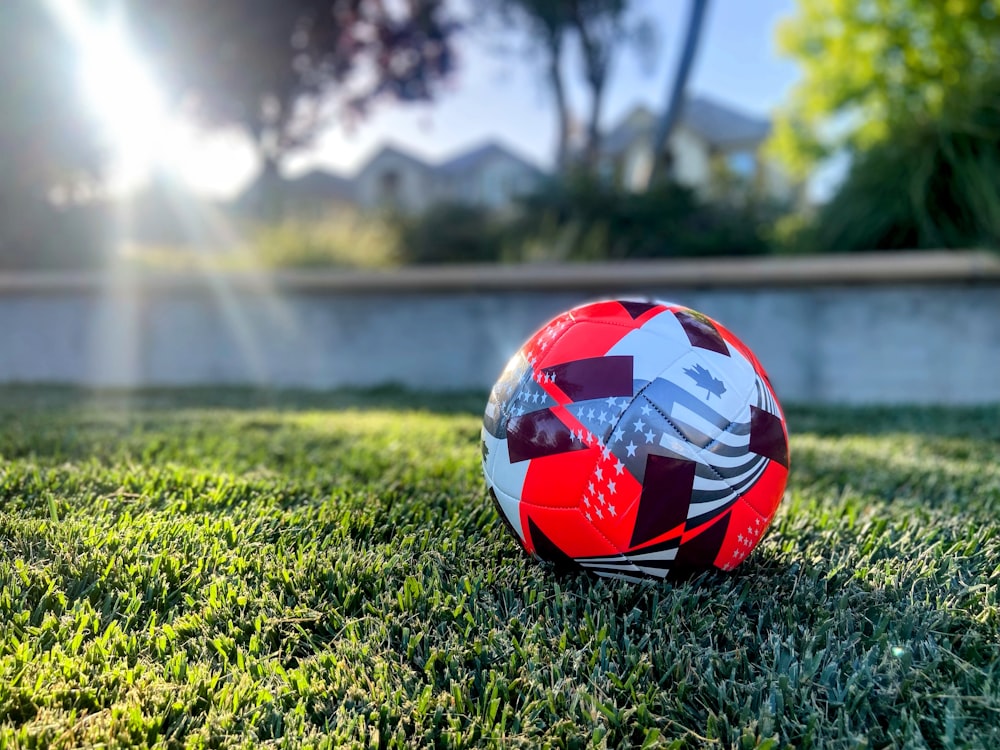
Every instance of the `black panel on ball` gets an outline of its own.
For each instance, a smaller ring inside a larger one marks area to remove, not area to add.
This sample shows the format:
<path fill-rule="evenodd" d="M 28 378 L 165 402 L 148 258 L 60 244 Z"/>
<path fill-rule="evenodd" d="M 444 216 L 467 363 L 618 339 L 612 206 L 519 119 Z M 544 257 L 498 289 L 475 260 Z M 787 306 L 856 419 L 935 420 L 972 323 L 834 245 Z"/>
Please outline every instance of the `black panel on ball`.
<path fill-rule="evenodd" d="M 580 568 L 579 564 L 572 558 L 565 553 L 540 530 L 529 516 L 528 521 L 530 539 L 534 547 L 536 556 L 545 561 L 553 563 L 557 569 L 566 570 Z"/>

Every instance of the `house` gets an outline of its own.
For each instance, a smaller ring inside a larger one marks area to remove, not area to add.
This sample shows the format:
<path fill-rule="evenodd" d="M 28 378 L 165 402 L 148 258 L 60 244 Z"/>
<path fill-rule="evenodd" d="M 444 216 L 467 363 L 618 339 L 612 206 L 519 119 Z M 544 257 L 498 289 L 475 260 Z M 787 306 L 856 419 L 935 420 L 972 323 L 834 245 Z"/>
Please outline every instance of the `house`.
<path fill-rule="evenodd" d="M 529 191 L 539 183 L 544 175 L 541 170 L 498 142 L 487 142 L 435 165 L 431 165 L 395 146 L 384 146 L 362 166 L 354 178 L 358 205 L 366 209 L 390 208 L 413 214 L 422 212 L 435 203 L 463 203 L 501 212 L 512 207 L 517 197 Z"/>
<path fill-rule="evenodd" d="M 383 147 L 363 165 L 353 178 L 356 204 L 364 209 L 386 209 L 409 214 L 420 214 L 437 200 L 434 169 L 429 164 L 397 147 L 389 145 Z"/>
<path fill-rule="evenodd" d="M 345 207 L 356 207 L 365 210 L 390 210 L 408 214 L 421 214 L 436 203 L 454 202 L 478 206 L 497 212 L 510 211 L 518 197 L 538 185 L 545 176 L 542 170 L 500 143 L 488 142 L 462 152 L 438 164 L 431 164 L 395 145 L 383 145 L 350 178 L 327 171 L 315 170 L 298 177 L 282 179 L 278 191 L 280 198 L 277 202 L 283 214 L 315 219 Z M 260 195 L 264 192 L 259 178 L 236 201 L 251 211 L 261 204 Z"/>
<path fill-rule="evenodd" d="M 239 213 L 260 217 L 290 216 L 307 219 L 319 219 L 338 209 L 355 205 L 355 187 L 353 181 L 340 175 L 325 170 L 313 170 L 296 177 L 288 178 L 271 175 L 269 179 L 262 173 L 236 198 L 232 205 Z"/>
<path fill-rule="evenodd" d="M 772 128 L 768 120 L 748 115 L 721 103 L 702 97 L 689 97 L 684 103 L 677 123 L 667 143 L 665 157 L 674 180 L 708 197 L 718 197 L 720 178 L 755 184 L 768 197 L 781 202 L 794 201 L 799 187 L 764 155 L 762 148 Z M 633 108 L 603 137 L 598 166 L 601 173 L 627 189 L 638 190 L 645 187 L 654 162 L 653 141 L 659 115 L 641 104 Z"/>
<path fill-rule="evenodd" d="M 314 216 L 324 215 L 333 207 L 349 207 L 356 203 L 356 187 L 353 180 L 331 172 L 315 169 L 286 181 L 286 194 L 300 213 L 307 213 Z"/>
<path fill-rule="evenodd" d="M 439 199 L 451 202 L 463 202 L 500 212 L 510 208 L 518 196 L 526 194 L 538 186 L 544 176 L 541 170 L 502 145 L 495 142 L 488 143 L 459 155 L 437 166 L 436 171 Z"/>

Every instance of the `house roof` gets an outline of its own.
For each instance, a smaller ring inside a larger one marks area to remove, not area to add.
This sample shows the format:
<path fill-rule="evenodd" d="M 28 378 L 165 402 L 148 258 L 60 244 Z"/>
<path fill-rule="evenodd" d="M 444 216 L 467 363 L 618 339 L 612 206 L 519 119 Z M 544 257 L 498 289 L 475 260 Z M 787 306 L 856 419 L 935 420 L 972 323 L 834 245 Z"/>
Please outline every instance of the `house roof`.
<path fill-rule="evenodd" d="M 294 196 L 312 197 L 316 198 L 348 200 L 353 199 L 355 191 L 353 180 L 332 172 L 317 169 L 308 172 L 296 178 L 289 179 L 285 181 L 287 191 Z"/>
<path fill-rule="evenodd" d="M 491 157 L 498 156 L 516 161 L 529 169 L 540 173 L 540 169 L 505 146 L 495 141 L 489 141 L 462 153 L 437 165 L 435 169 L 442 174 L 449 175 L 476 168 Z"/>
<path fill-rule="evenodd" d="M 601 144 L 602 150 L 609 153 L 618 153 L 624 150 L 638 138 L 649 139 L 654 128 L 656 115 L 647 106 L 639 105 L 626 114 L 619 123 L 604 134 Z"/>
<path fill-rule="evenodd" d="M 420 158 L 393 144 L 386 144 L 377 150 L 373 155 L 369 157 L 355 173 L 355 176 L 360 175 L 370 168 L 377 162 L 387 157 L 391 157 L 397 159 L 407 162 L 423 170 L 431 170 L 433 167 Z"/>
<path fill-rule="evenodd" d="M 349 177 L 333 172 L 317 169 L 305 173 L 298 177 L 280 180 L 281 192 L 294 198 L 307 198 L 340 201 L 352 201 L 357 197 L 357 177 L 373 167 L 378 162 L 389 157 L 407 162 L 426 172 L 448 175 L 453 175 L 466 170 L 473 170 L 487 160 L 496 156 L 517 161 L 540 175 L 542 170 L 501 143 L 494 141 L 489 141 L 435 165 L 430 164 L 400 147 L 393 144 L 383 145 L 376 151 Z M 240 204 L 249 204 L 255 195 L 261 191 L 262 177 L 258 176 L 235 201 Z"/>
<path fill-rule="evenodd" d="M 355 195 L 354 181 L 335 173 L 316 169 L 293 178 L 278 177 L 273 189 L 281 195 L 297 200 L 308 199 L 353 202 Z M 246 207 L 251 206 L 264 195 L 264 184 L 265 176 L 261 172 L 234 200 L 234 205 Z"/>
<path fill-rule="evenodd" d="M 701 96 L 692 96 L 685 100 L 677 123 L 699 134 L 712 146 L 722 148 L 743 144 L 756 144 L 762 142 L 770 133 L 770 121 L 752 116 L 734 109 L 729 106 Z M 646 106 L 640 105 L 634 108 L 604 136 L 602 147 L 606 152 L 616 153 L 625 149 L 638 138 L 651 138 L 659 115 Z"/>
<path fill-rule="evenodd" d="M 720 146 L 744 142 L 758 143 L 766 139 L 770 132 L 771 125 L 769 120 L 749 115 L 715 101 L 702 97 L 692 97 L 686 100 L 681 116 L 681 122 L 689 128 L 700 133 L 712 144 Z"/>

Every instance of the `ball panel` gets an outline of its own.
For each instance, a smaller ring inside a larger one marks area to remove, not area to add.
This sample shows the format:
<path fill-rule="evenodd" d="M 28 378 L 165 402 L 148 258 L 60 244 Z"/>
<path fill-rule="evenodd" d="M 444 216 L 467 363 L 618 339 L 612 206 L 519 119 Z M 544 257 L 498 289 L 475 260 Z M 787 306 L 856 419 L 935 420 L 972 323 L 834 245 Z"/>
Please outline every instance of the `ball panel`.
<path fill-rule="evenodd" d="M 544 555 L 553 554 L 549 545 L 554 546 L 559 552 L 575 561 L 596 557 L 620 557 L 621 553 L 605 536 L 576 509 L 542 508 L 531 507 L 524 513 L 529 534 L 530 552 L 544 559 L 553 559 Z"/>
<path fill-rule="evenodd" d="M 504 524 L 513 537 L 524 547 L 525 537 L 521 521 L 520 502 L 517 497 L 506 494 L 494 486 L 489 486 L 489 492 L 490 496 L 499 515 Z"/>
<path fill-rule="evenodd" d="M 612 397 L 586 400 L 567 405 L 566 409 L 572 414 L 579 426 L 578 434 L 581 440 L 587 439 L 588 433 L 593 436 L 603 445 L 613 446 L 622 436 L 616 428 L 623 411 L 632 400 L 631 395 L 627 397 Z"/>
<path fill-rule="evenodd" d="M 605 355 L 612 346 L 631 330 L 631 326 L 600 321 L 585 320 L 576 322 L 563 330 L 559 336 L 548 342 L 543 342 L 539 347 L 539 358 L 536 364 L 539 368 L 550 368 L 561 364 Z"/>
<path fill-rule="evenodd" d="M 577 508 L 586 520 L 597 528 L 619 551 L 627 549 L 632 532 L 641 486 L 638 481 L 626 471 L 624 463 L 606 446 L 600 446 L 594 465 L 580 496 Z"/>
<path fill-rule="evenodd" d="M 684 342 L 671 340 L 653 331 L 643 328 L 629 332 L 607 351 L 609 356 L 625 355 L 633 357 L 633 378 L 643 382 L 653 380 L 668 367 L 690 351 L 690 347 Z"/>
<path fill-rule="evenodd" d="M 760 541 L 768 526 L 767 521 L 743 500 L 734 505 L 728 515 L 730 519 L 725 537 L 716 556 L 710 563 L 724 570 L 732 570 L 746 559 Z"/>
<path fill-rule="evenodd" d="M 662 303 L 651 301 L 608 300 L 584 304 L 570 310 L 575 320 L 580 321 L 616 323 L 632 327 L 636 325 L 635 321 L 648 318 L 651 312 L 663 307 Z"/>
<path fill-rule="evenodd" d="M 502 438 L 506 437 L 506 424 L 512 413 L 519 403 L 526 383 L 530 383 L 532 374 L 530 365 L 523 355 L 521 350 L 511 357 L 491 391 L 484 414 L 483 426 L 493 437 Z"/>
<path fill-rule="evenodd" d="M 742 499 L 768 523 L 772 520 L 778 508 L 788 480 L 788 469 L 776 462 L 769 462 L 761 476 L 752 486 L 748 487 L 741 492 Z"/>
<path fill-rule="evenodd" d="M 694 310 L 685 308 L 675 310 L 674 314 L 684 331 L 692 347 L 728 356 L 729 352 L 728 346 L 712 320 L 706 316 Z"/>
<path fill-rule="evenodd" d="M 482 469 L 488 484 L 493 484 L 493 466 L 495 459 L 496 448 L 499 442 L 487 429 L 485 425 L 481 429 L 480 438 L 481 444 L 480 448 Z"/>
<path fill-rule="evenodd" d="M 691 350 L 659 374 L 656 384 L 665 381 L 671 387 L 657 386 L 649 397 L 672 419 L 678 418 L 681 413 L 705 428 L 697 431 L 711 440 L 744 414 L 751 395 L 755 393 L 756 379 L 752 369 L 744 368 L 730 357 L 716 354 L 707 355 L 699 350 Z M 692 443 L 701 448 L 706 443 L 692 438 Z M 665 403 L 656 401 L 661 395 Z"/>
<path fill-rule="evenodd" d="M 788 466 L 788 452 L 787 437 L 782 419 L 761 408 L 751 405 L 750 438 L 748 447 L 751 452 L 764 456 L 784 466 Z"/>
<path fill-rule="evenodd" d="M 711 567 L 720 559 L 727 537 L 727 533 L 731 525 L 731 514 L 728 512 L 688 532 L 681 539 L 681 543 L 674 561 L 674 570 L 700 570 Z"/>
<path fill-rule="evenodd" d="M 774 396 L 773 389 L 770 382 L 770 379 L 765 369 L 756 356 L 753 351 L 728 328 L 716 322 L 716 326 L 720 333 L 730 346 L 740 352 L 753 367 L 755 371 L 771 391 L 771 395 Z"/>
<path fill-rule="evenodd" d="M 686 520 L 698 463 L 690 460 L 651 453 L 647 458 L 643 483 L 637 512 L 629 547 L 634 548 L 665 535 L 680 535 Z"/>
<path fill-rule="evenodd" d="M 507 444 L 510 461 L 516 463 L 586 449 L 586 444 L 573 433 L 559 414 L 565 410 L 560 407 L 540 409 L 512 416 L 507 425 Z"/>
<path fill-rule="evenodd" d="M 633 357 L 607 355 L 593 356 L 569 361 L 554 365 L 542 364 L 542 372 L 546 382 L 552 383 L 570 401 L 576 402 L 603 399 L 610 397 L 631 397 L 633 393 Z"/>
<path fill-rule="evenodd" d="M 638 300 L 625 299 L 617 301 L 626 311 L 633 320 L 646 319 L 650 318 L 662 311 L 666 306 L 662 303 L 651 300 Z"/>
<path fill-rule="evenodd" d="M 483 446 L 488 452 L 486 477 L 489 484 L 509 495 L 518 498 L 522 497 L 526 476 L 531 462 L 511 462 L 506 440 L 497 439 L 486 433 L 483 438 Z"/>
<path fill-rule="evenodd" d="M 548 507 L 562 509 L 578 507 L 600 453 L 593 447 L 584 450 L 542 458 L 531 461 L 525 479 L 521 496 L 525 503 L 534 507 Z"/>
<path fill-rule="evenodd" d="M 682 538 L 681 532 L 677 532 L 660 538 L 653 539 L 627 551 L 626 555 L 629 560 L 640 566 L 657 567 L 670 567 L 665 564 L 675 559 L 678 550 L 681 544 Z"/>

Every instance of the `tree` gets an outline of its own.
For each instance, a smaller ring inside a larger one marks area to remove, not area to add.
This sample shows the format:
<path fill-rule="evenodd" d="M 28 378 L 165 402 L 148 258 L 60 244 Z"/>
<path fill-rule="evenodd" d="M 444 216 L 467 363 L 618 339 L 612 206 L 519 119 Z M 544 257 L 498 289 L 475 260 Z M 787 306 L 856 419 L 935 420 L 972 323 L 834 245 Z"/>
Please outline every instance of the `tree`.
<path fill-rule="evenodd" d="M 449 43 L 456 26 L 445 15 L 444 0 L 410 0 L 404 4 L 367 0 L 222 0 L 175 0 L 158 3 L 131 0 L 130 23 L 166 87 L 191 115 L 208 124 L 241 127 L 255 143 L 266 173 L 276 173 L 285 156 L 310 144 L 332 116 L 362 113 L 373 101 L 385 97 L 408 101 L 431 99 L 439 85 L 453 69 L 454 57 Z"/>
<path fill-rule="evenodd" d="M 570 20 L 564 0 L 494 0 L 503 21 L 518 24 L 524 29 L 531 42 L 542 54 L 547 84 L 551 90 L 555 106 L 557 122 L 556 169 L 561 172 L 566 166 L 569 154 L 570 124 L 571 119 L 566 89 L 562 58 L 570 28 Z"/>
<path fill-rule="evenodd" d="M 813 222 L 801 239 L 814 249 L 827 252 L 1000 247 L 1000 75 L 988 81 L 975 94 L 948 94 L 941 119 L 932 123 L 905 123 L 896 127 L 892 138 L 878 143 L 857 154 L 844 181 L 830 201 L 819 208 Z"/>
<path fill-rule="evenodd" d="M 59 189 L 67 196 L 92 189 L 100 173 L 104 146 L 79 90 L 75 76 L 77 62 L 70 42 L 42 3 L 32 0 L 5 0 L 0 5 L 0 89 L 4 95 L 3 114 L 0 120 L 0 258 L 4 264 L 25 263 L 43 242 L 42 233 L 52 229 L 55 210 L 49 195 Z"/>
<path fill-rule="evenodd" d="M 900 124 L 926 124 L 942 116 L 947 102 L 960 101 L 975 91 L 1000 63 L 1000 0 L 952 0 L 937 2 L 919 0 L 798 0 L 798 13 L 778 27 L 778 40 L 781 51 L 799 61 L 804 75 L 776 120 L 772 147 L 796 176 L 805 176 L 816 163 L 842 147 L 854 152 L 888 140 Z"/>
<path fill-rule="evenodd" d="M 698 50 L 704 19 L 710 0 L 691 0 L 688 24 L 684 43 L 676 71 L 669 83 L 670 88 L 666 105 L 659 119 L 654 135 L 652 152 L 654 156 L 653 166 L 650 173 L 647 187 L 667 175 L 666 147 L 670 136 L 679 118 L 684 99 L 688 81 Z"/>
<path fill-rule="evenodd" d="M 557 143 L 556 166 L 561 170 L 568 164 L 571 113 L 566 92 L 567 88 L 562 59 L 570 40 L 574 39 L 579 43 L 581 63 L 581 78 L 588 91 L 589 101 L 581 166 L 591 171 L 595 167 L 600 147 L 600 128 L 608 80 L 618 53 L 625 46 L 630 45 L 650 57 L 656 46 L 656 35 L 648 20 L 641 17 L 629 24 L 629 15 L 639 3 L 622 0 L 493 0 L 494 7 L 499 9 L 502 17 L 517 22 L 544 54 L 547 82 L 553 94 L 557 113 Z"/>
<path fill-rule="evenodd" d="M 567 0 L 570 17 L 579 39 L 583 63 L 584 79 L 590 92 L 590 104 L 586 127 L 586 137 L 583 155 L 584 166 L 591 171 L 595 168 L 599 154 L 601 137 L 600 128 L 607 82 L 615 54 L 624 41 L 628 40 L 624 19 L 629 4 L 627 0 Z"/>

